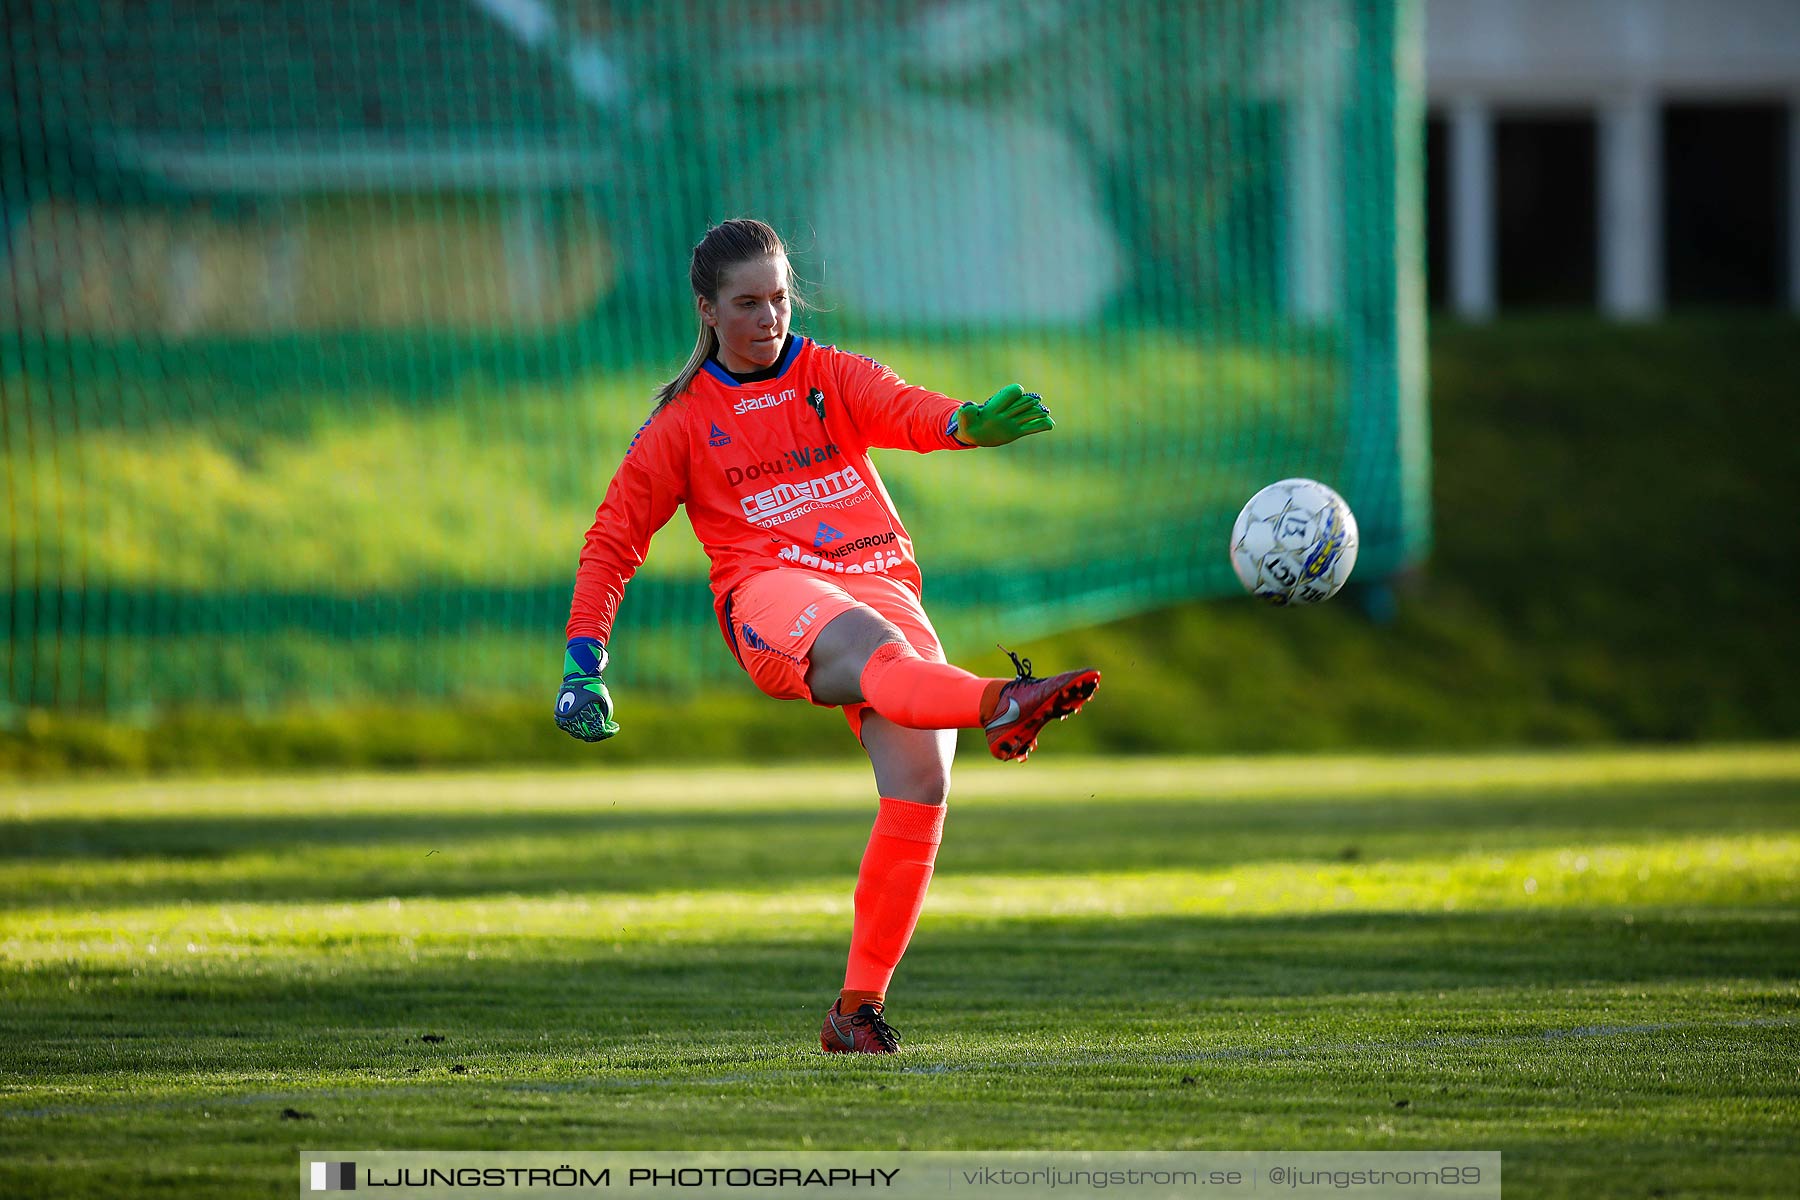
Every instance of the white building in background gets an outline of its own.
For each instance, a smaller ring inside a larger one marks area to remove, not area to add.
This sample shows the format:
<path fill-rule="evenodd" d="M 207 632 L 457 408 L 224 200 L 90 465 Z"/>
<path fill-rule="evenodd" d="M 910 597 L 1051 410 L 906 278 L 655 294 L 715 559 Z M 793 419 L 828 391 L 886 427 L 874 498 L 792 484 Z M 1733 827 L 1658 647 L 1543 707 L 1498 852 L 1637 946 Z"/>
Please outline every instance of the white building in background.
<path fill-rule="evenodd" d="M 1592 244 L 1592 298 L 1606 314 L 1626 320 L 1656 316 L 1671 300 L 1671 265 L 1698 303 L 1731 288 L 1800 313 L 1800 0 L 1426 0 L 1426 74 L 1433 154 L 1433 255 L 1443 273 L 1442 300 L 1460 317 L 1484 320 L 1505 302 L 1506 271 L 1536 254 Z M 1532 197 L 1521 198 L 1508 169 L 1544 176 Z M 1533 128 L 1554 142 L 1548 166 L 1532 157 Z"/>

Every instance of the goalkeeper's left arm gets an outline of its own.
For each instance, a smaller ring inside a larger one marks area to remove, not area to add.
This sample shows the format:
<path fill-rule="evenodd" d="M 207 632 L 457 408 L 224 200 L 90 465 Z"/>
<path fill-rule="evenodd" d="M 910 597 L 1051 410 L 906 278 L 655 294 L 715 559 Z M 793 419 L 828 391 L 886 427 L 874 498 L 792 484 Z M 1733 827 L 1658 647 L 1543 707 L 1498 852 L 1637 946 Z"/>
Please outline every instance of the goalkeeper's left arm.
<path fill-rule="evenodd" d="M 982 403 L 961 402 L 947 395 L 907 383 L 893 370 L 869 358 L 821 346 L 825 364 L 832 373 L 854 429 L 852 437 L 864 446 L 908 450 L 924 453 L 956 447 L 997 446 L 1052 429 L 1055 425 L 1040 396 L 1015 383 L 1003 387 Z"/>
<path fill-rule="evenodd" d="M 982 404 L 966 403 L 957 409 L 949 432 L 956 441 L 969 447 L 989 447 L 1007 444 L 1029 435 L 1054 429 L 1054 421 L 1038 393 L 1026 392 L 1020 384 L 1012 383 L 1002 388 Z"/>

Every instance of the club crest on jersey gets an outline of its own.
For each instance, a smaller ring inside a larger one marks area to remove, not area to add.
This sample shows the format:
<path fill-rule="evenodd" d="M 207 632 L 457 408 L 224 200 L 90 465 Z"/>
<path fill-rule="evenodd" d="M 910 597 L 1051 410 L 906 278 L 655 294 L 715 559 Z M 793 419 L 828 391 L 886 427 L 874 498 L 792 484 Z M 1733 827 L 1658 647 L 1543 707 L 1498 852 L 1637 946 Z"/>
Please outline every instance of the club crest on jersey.
<path fill-rule="evenodd" d="M 732 444 L 732 437 L 721 429 L 715 421 L 712 425 L 708 441 L 711 446 L 717 448 Z"/>
<path fill-rule="evenodd" d="M 813 409 L 822 422 L 825 418 L 825 396 L 819 388 L 813 386 L 806 397 L 807 402 Z"/>

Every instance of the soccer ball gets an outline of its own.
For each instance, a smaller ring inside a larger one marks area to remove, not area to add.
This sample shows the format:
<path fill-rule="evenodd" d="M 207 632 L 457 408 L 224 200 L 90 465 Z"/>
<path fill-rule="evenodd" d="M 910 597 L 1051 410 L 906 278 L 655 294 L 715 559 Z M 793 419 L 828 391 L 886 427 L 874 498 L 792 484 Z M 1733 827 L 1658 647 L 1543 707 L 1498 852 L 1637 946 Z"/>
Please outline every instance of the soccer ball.
<path fill-rule="evenodd" d="M 1277 482 L 1258 491 L 1240 512 L 1231 535 L 1230 550 L 1231 565 L 1246 590 L 1274 605 L 1319 603 L 1336 594 L 1352 573 L 1358 554 L 1357 522 L 1347 503 L 1333 489 L 1311 479 L 1293 478 Z"/>

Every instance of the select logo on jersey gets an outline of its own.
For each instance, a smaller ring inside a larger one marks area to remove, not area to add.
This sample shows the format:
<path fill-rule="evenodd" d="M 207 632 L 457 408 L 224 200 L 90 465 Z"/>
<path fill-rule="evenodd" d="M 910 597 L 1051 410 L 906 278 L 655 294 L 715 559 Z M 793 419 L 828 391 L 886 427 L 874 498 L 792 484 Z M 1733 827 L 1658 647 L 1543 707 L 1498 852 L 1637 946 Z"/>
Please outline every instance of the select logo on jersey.
<path fill-rule="evenodd" d="M 837 507 L 856 502 L 868 494 L 867 485 L 855 468 L 847 466 L 841 470 L 807 480 L 783 484 L 739 498 L 744 517 L 760 527 L 767 528 L 827 505 Z"/>
<path fill-rule="evenodd" d="M 744 398 L 737 401 L 733 408 L 733 412 L 739 415 L 778 407 L 797 396 L 797 389 L 789 388 L 776 393 Z"/>
<path fill-rule="evenodd" d="M 708 441 L 711 446 L 717 448 L 731 444 L 732 438 L 719 427 L 715 421 L 712 425 Z"/>
<path fill-rule="evenodd" d="M 845 535 L 840 531 L 821 521 L 816 530 L 813 541 L 814 549 L 820 549 L 832 543 L 842 539 Z"/>

